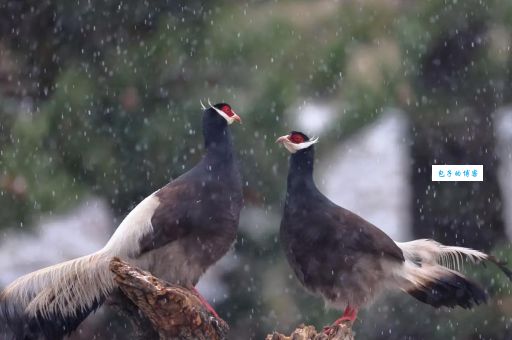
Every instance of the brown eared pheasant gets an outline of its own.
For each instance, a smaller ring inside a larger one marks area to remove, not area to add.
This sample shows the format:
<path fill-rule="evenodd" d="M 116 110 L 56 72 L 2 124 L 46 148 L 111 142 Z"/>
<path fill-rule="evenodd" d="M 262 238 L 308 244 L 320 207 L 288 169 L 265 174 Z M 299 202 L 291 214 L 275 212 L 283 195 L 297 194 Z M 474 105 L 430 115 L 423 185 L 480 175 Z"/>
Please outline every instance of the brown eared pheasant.
<path fill-rule="evenodd" d="M 443 245 L 433 240 L 423 239 L 402 243 L 394 241 L 378 228 L 357 215 L 333 203 L 319 191 L 313 180 L 314 146 L 318 139 L 310 139 L 304 133 L 294 131 L 277 139 L 291 154 L 287 182 L 287 190 L 280 230 L 280 240 L 290 265 L 302 285 L 311 292 L 322 296 L 328 305 L 345 311 L 335 324 L 345 321 L 353 322 L 357 318 L 358 309 L 369 303 L 381 292 L 391 289 L 402 290 L 422 302 L 437 307 L 441 306 L 470 308 L 488 300 L 485 291 L 458 271 L 460 263 L 465 259 L 475 262 L 489 261 L 495 264 L 512 280 L 512 272 L 494 257 L 473 249 Z M 326 332 L 332 331 L 332 327 L 327 327 Z"/>
<path fill-rule="evenodd" d="M 141 202 L 125 217 L 104 248 L 92 254 L 30 273 L 16 280 L 0 293 L 0 322 L 5 321 L 12 331 L 15 339 L 59 339 L 71 332 L 114 291 L 115 285 L 112 274 L 109 269 L 109 262 L 114 257 L 119 257 L 169 282 L 193 288 L 203 273 L 229 250 L 236 236 L 242 202 L 241 178 L 233 150 L 232 138 L 228 125 L 241 119 L 228 104 L 222 103 L 203 108 L 203 131 L 205 154 L 199 163 L 190 170 L 150 195 Z M 205 300 L 201 298 L 207 307 L 214 312 Z"/>

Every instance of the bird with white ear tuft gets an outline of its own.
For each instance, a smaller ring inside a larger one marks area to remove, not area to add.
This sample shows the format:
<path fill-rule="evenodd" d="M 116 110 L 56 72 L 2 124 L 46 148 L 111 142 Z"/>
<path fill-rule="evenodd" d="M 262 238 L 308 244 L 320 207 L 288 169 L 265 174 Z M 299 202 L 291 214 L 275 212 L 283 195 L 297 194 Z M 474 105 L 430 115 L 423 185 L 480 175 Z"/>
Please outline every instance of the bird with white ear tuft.
<path fill-rule="evenodd" d="M 151 194 L 141 202 L 126 216 L 105 246 L 96 253 L 36 271 L 17 279 L 0 293 L 0 320 L 4 320 L 14 334 L 14 339 L 59 339 L 70 333 L 114 291 L 115 284 L 108 265 L 113 257 L 118 257 L 170 283 L 178 284 L 193 289 L 204 272 L 224 255 L 230 248 L 236 237 L 242 201 L 241 177 L 234 154 L 232 137 L 228 125 L 240 119 L 227 103 L 219 103 L 203 109 L 203 134 L 205 146 L 205 154 L 200 162 L 187 172 Z M 206 306 L 216 315 L 211 306 L 197 293 Z"/>
<path fill-rule="evenodd" d="M 357 318 L 358 309 L 368 304 L 380 293 L 389 289 L 399 289 L 419 300 L 437 308 L 442 306 L 467 308 L 486 302 L 487 295 L 484 289 L 461 274 L 459 265 L 465 259 L 476 263 L 486 261 L 494 263 L 512 280 L 512 272 L 493 256 L 468 248 L 443 245 L 433 240 L 425 239 L 402 243 L 394 241 L 382 231 L 359 216 L 333 203 L 319 191 L 313 179 L 314 145 L 318 139 L 311 140 L 302 132 L 294 131 L 277 139 L 291 154 L 287 182 L 287 190 L 280 230 L 280 241 L 289 262 L 301 284 L 310 291 L 321 295 L 328 304 L 336 308 L 345 308 L 344 313 L 335 323 L 352 322 Z M 325 332 L 330 332 L 332 328 L 327 327 Z"/>

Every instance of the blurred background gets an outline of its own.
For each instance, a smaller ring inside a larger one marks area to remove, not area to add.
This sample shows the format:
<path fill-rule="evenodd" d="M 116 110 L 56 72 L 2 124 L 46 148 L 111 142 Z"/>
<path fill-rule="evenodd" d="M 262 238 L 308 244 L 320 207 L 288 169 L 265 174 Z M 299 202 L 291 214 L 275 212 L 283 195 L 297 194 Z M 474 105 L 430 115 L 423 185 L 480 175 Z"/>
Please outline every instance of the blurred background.
<path fill-rule="evenodd" d="M 137 1 L 1 0 L 0 5 L 0 288 L 24 273 L 100 249 L 125 215 L 144 197 L 193 166 L 203 153 L 199 99 L 229 102 L 245 123 L 232 127 L 244 182 L 245 207 L 242 213 L 239 236 L 233 250 L 205 276 L 198 287 L 231 326 L 231 339 L 260 339 L 273 330 L 289 332 L 302 322 L 322 328 L 340 315 L 300 288 L 280 249 L 278 231 L 286 181 L 288 153 L 274 144 L 275 138 L 293 129 L 318 136 L 315 182 L 333 201 L 365 217 L 398 241 L 428 237 L 444 242 L 489 251 L 512 262 L 509 238 L 512 233 L 512 27 L 512 1 L 433 0 L 199 1 Z M 386 295 L 362 312 L 354 327 L 359 339 L 512 339 L 512 294 L 505 277 L 494 268 L 466 268 L 466 273 L 482 282 L 493 297 L 489 303 L 474 310 L 436 310 L 400 293 Z M 87 319 L 69 339 L 126 339 L 130 327 L 105 307 Z M 484 182 L 431 182 L 431 164 L 484 164 Z"/>

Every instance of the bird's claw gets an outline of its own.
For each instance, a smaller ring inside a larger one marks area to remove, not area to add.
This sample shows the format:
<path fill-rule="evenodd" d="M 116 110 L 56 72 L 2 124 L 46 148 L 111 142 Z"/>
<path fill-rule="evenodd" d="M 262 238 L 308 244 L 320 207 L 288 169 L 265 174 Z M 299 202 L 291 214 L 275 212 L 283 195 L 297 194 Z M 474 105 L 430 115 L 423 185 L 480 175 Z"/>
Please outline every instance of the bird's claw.
<path fill-rule="evenodd" d="M 335 330 L 333 326 L 324 326 L 322 330 L 323 334 L 324 334 L 328 336 L 333 335 Z"/>
<path fill-rule="evenodd" d="M 223 319 L 217 318 L 214 316 L 210 316 L 209 315 L 208 320 L 211 326 L 219 332 L 219 334 L 226 334 L 229 329 L 229 327 L 228 325 Z"/>
<path fill-rule="evenodd" d="M 330 336 L 337 334 L 341 326 L 339 325 L 348 324 L 351 328 L 351 324 L 352 326 L 354 320 L 351 319 L 347 317 L 342 317 L 329 326 L 324 326 L 322 331 L 325 335 Z"/>
<path fill-rule="evenodd" d="M 218 319 L 214 316 L 209 316 L 209 320 L 210 324 L 214 326 L 214 327 L 218 329 L 220 326 Z"/>

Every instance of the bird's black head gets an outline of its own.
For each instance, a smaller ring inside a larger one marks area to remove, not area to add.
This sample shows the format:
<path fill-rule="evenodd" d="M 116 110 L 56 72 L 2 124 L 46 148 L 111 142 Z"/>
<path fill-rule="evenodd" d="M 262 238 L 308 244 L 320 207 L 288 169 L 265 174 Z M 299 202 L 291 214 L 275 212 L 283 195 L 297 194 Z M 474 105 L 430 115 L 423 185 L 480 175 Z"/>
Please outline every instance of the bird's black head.
<path fill-rule="evenodd" d="M 229 104 L 223 103 L 212 105 L 208 99 L 208 107 L 205 107 L 201 101 L 201 105 L 204 111 L 203 114 L 203 131 L 205 146 L 208 148 L 213 146 L 217 149 L 230 148 L 231 142 L 231 136 L 227 127 L 235 121 L 241 122 L 240 118 L 231 107 Z"/>
<path fill-rule="evenodd" d="M 231 107 L 228 103 L 220 103 L 212 105 L 208 99 L 208 107 L 205 107 L 201 101 L 201 105 L 203 109 L 205 114 L 205 118 L 211 118 L 215 117 L 219 118 L 223 118 L 225 122 L 229 125 L 236 121 L 241 123 L 241 119 Z"/>
<path fill-rule="evenodd" d="M 296 131 L 292 131 L 287 135 L 280 137 L 275 141 L 278 143 L 282 143 L 287 150 L 291 153 L 289 170 L 288 175 L 288 190 L 298 190 L 300 191 L 305 190 L 304 184 L 306 183 L 314 187 L 313 177 L 314 157 L 314 149 L 313 145 L 318 141 L 318 138 L 310 138 L 304 133 Z"/>
<path fill-rule="evenodd" d="M 291 131 L 289 135 L 281 136 L 275 142 L 283 144 L 288 151 L 293 154 L 297 153 L 298 151 L 305 150 L 311 148 L 313 144 L 315 144 L 318 140 L 318 138 L 314 138 L 310 139 L 307 135 L 301 132 L 297 131 Z"/>

